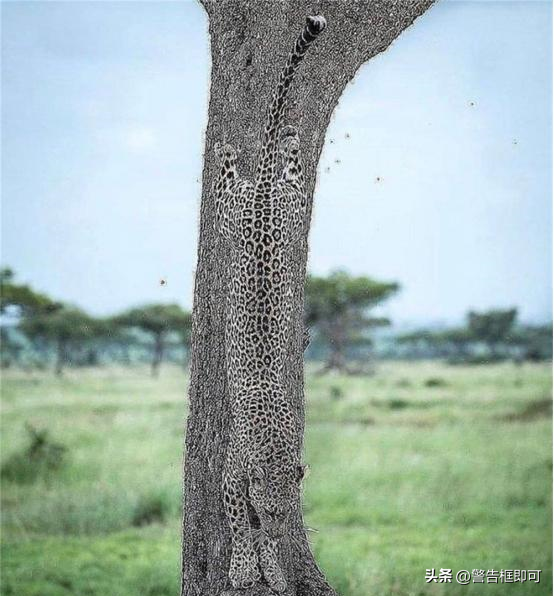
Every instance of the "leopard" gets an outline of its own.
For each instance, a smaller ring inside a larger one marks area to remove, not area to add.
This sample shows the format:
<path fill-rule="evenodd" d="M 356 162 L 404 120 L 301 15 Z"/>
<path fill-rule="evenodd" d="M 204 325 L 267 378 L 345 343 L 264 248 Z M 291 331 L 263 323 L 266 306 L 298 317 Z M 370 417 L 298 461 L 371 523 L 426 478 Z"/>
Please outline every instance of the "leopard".
<path fill-rule="evenodd" d="M 231 536 L 231 553 L 228 576 L 233 589 L 246 589 L 264 580 L 274 592 L 283 593 L 288 584 L 279 562 L 279 543 L 289 531 L 293 511 L 299 502 L 299 494 L 306 467 L 301 462 L 301 431 L 300 420 L 286 389 L 285 353 L 292 331 L 292 283 L 291 250 L 301 238 L 306 225 L 308 202 L 297 128 L 284 123 L 288 94 L 296 72 L 310 46 L 326 28 L 325 16 L 307 16 L 305 25 L 289 54 L 271 98 L 253 180 L 241 177 L 237 170 L 237 151 L 229 142 L 215 143 L 219 171 L 215 181 L 216 229 L 231 248 L 232 254 L 229 263 L 224 349 L 231 418 L 229 439 L 222 476 L 222 497 Z M 304 347 L 308 341 L 304 333 Z"/>

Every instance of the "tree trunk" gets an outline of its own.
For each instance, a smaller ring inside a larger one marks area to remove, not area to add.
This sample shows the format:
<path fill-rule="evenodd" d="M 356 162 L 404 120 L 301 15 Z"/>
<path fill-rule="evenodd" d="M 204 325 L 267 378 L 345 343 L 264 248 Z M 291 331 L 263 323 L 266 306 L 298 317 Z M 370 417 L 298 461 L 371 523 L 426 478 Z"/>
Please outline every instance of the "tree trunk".
<path fill-rule="evenodd" d="M 209 114 L 206 136 L 198 254 L 194 293 L 191 371 L 184 471 L 184 502 L 181 596 L 217 596 L 230 589 L 228 574 L 231 549 L 230 534 L 223 506 L 221 483 L 231 418 L 225 364 L 224 337 L 230 249 L 215 230 L 214 180 L 217 172 L 214 143 L 224 141 L 232 143 L 239 151 L 238 166 L 240 175 L 252 180 L 271 96 L 292 45 L 303 28 L 308 15 L 323 14 L 329 24 L 300 67 L 290 90 L 287 124 L 295 125 L 299 131 L 310 212 L 318 161 L 331 115 L 344 88 L 365 61 L 387 48 L 395 38 L 432 4 L 432 0 L 351 2 L 293 0 L 274 2 L 263 0 L 201 0 L 208 14 L 212 63 Z M 303 368 L 303 293 L 306 267 L 308 224 L 304 236 L 292 251 L 292 327 L 285 356 L 288 370 L 286 391 L 304 428 Z M 301 508 L 299 503 L 289 535 L 282 540 L 279 558 L 288 583 L 286 596 L 335 595 L 316 564 L 305 537 Z M 251 589 L 240 591 L 246 596 L 273 594 L 268 586 L 260 583 Z"/>
<path fill-rule="evenodd" d="M 333 348 L 327 362 L 325 367 L 325 371 L 335 370 L 339 372 L 345 372 L 347 369 L 346 364 L 346 360 L 342 348 L 338 348 L 333 345 Z"/>
<path fill-rule="evenodd" d="M 164 347 L 163 340 L 163 333 L 157 333 L 155 336 L 153 355 L 151 367 L 151 376 L 155 378 L 159 376 L 159 370 L 163 357 L 163 351 Z"/>
<path fill-rule="evenodd" d="M 348 372 L 346 360 L 347 328 L 347 323 L 344 316 L 338 315 L 326 325 L 326 334 L 328 338 L 330 351 L 326 362 L 323 368 L 321 369 L 320 374 L 324 374 L 333 370 L 340 372 Z"/>
<path fill-rule="evenodd" d="M 335 341 L 330 341 L 330 353 L 323 367 L 319 372 L 319 374 L 324 374 L 334 370 L 338 372 L 348 372 L 344 351 L 345 346 Z"/>
<path fill-rule="evenodd" d="M 64 363 L 65 365 L 66 349 L 66 342 L 62 338 L 58 338 L 57 343 L 56 349 L 56 353 L 55 376 L 61 377 L 63 373 Z"/>

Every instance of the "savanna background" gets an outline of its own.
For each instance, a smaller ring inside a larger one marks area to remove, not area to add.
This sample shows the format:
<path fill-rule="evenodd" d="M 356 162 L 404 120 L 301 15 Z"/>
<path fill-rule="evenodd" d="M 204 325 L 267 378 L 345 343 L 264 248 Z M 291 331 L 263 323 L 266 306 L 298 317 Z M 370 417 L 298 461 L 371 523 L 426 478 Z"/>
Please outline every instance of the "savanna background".
<path fill-rule="evenodd" d="M 551 82 L 551 3 L 441 0 L 385 52 L 363 68 L 342 99 L 330 126 L 318 173 L 305 312 L 311 340 L 306 352 L 306 460 L 312 469 L 305 483 L 305 515 L 316 556 L 332 584 L 345 596 L 504 593 L 543 595 L 552 593 L 552 537 Z M 197 218 L 209 76 L 209 43 L 205 16 L 195 2 L 20 2 L 2 3 L 2 235 L 1 366 L 2 594 L 22 596 L 174 596 L 179 586 L 181 478 Z M 427 569 L 460 571 L 541 570 L 540 582 L 460 584 L 425 581 Z"/>

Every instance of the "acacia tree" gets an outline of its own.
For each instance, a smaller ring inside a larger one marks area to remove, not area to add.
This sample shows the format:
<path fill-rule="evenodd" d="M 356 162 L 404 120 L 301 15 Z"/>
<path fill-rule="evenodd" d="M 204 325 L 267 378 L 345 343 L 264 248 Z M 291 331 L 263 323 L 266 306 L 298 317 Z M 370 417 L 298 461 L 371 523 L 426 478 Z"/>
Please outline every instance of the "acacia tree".
<path fill-rule="evenodd" d="M 42 312 L 51 312 L 61 307 L 60 303 L 55 302 L 46 295 L 35 291 L 29 285 L 16 283 L 15 279 L 15 275 L 12 269 L 5 267 L 0 270 L 0 313 L 5 314 L 11 308 L 16 308 L 18 315 L 23 317 Z"/>
<path fill-rule="evenodd" d="M 16 323 L 23 321 L 38 315 L 46 315 L 61 308 L 61 304 L 52 300 L 49 296 L 36 291 L 28 285 L 17 283 L 15 279 L 15 274 L 11 268 L 5 267 L 0 270 L 0 313 L 8 323 L 0 325 L 0 340 L 3 366 L 12 360 L 18 362 L 24 347 L 24 342 L 13 337 L 12 332 Z"/>
<path fill-rule="evenodd" d="M 150 334 L 153 340 L 151 371 L 152 376 L 157 377 L 163 357 L 167 336 L 171 331 L 182 335 L 191 323 L 190 315 L 177 304 L 152 304 L 130 309 L 118 316 L 114 317 L 113 322 L 117 325 L 125 327 L 135 327 Z"/>
<path fill-rule="evenodd" d="M 511 341 L 512 345 L 518 346 L 523 350 L 524 358 L 535 361 L 552 359 L 552 339 L 553 329 L 551 323 L 546 325 L 527 325 L 515 330 L 511 335 Z"/>
<path fill-rule="evenodd" d="M 517 317 L 517 308 L 510 309 L 494 309 L 482 312 L 470 311 L 467 316 L 468 324 L 468 329 L 475 340 L 484 342 L 487 346 L 492 356 L 496 358 L 499 354 L 499 347 L 503 344 L 509 343 L 511 333 L 515 324 Z"/>
<path fill-rule="evenodd" d="M 44 311 L 36 313 L 23 319 L 20 325 L 23 332 L 33 341 L 44 340 L 54 343 L 56 353 L 55 372 L 57 376 L 61 376 L 68 359 L 70 350 L 81 346 L 85 342 L 101 337 L 107 332 L 107 327 L 103 321 L 92 317 L 85 312 L 75 307 L 63 305 L 59 305 L 54 311 Z"/>
<path fill-rule="evenodd" d="M 390 324 L 389 319 L 370 316 L 370 310 L 390 297 L 399 290 L 399 285 L 394 282 L 380 282 L 364 276 L 354 277 L 343 271 L 337 271 L 326 277 L 308 276 L 306 283 L 305 301 L 306 321 L 308 325 L 316 327 L 319 337 L 329 346 L 329 357 L 322 372 L 333 370 L 348 371 L 346 356 L 347 347 L 356 343 L 364 343 L 368 341 L 367 333 L 369 329 Z"/>
<path fill-rule="evenodd" d="M 212 62 L 210 99 L 205 148 L 198 253 L 194 292 L 191 373 L 184 470 L 184 498 L 181 596 L 218 596 L 229 589 L 228 572 L 231 549 L 230 534 L 224 512 L 221 485 L 224 461 L 229 438 L 230 407 L 225 364 L 224 334 L 228 285 L 227 267 L 232 255 L 228 245 L 215 230 L 216 208 L 213 187 L 219 168 L 213 149 L 217 142 L 230 141 L 239 151 L 237 165 L 242 175 L 252 178 L 271 95 L 292 44 L 303 27 L 308 15 L 323 14 L 327 20 L 327 30 L 302 65 L 290 90 L 287 121 L 299 131 L 308 199 L 308 214 L 303 236 L 291 250 L 291 295 L 292 327 L 284 359 L 287 370 L 286 390 L 303 428 L 304 418 L 303 378 L 303 295 L 307 255 L 307 238 L 317 164 L 331 115 L 345 87 L 362 64 L 388 47 L 395 38 L 432 4 L 432 0 L 400 1 L 396 0 L 353 2 L 290 0 L 271 2 L 267 0 L 200 0 L 208 14 Z M 297 506 L 288 537 L 281 545 L 280 559 L 287 581 L 287 596 L 334 595 L 315 562 L 305 537 L 301 508 Z M 272 594 L 267 585 L 257 585 L 240 593 L 248 596 Z"/>

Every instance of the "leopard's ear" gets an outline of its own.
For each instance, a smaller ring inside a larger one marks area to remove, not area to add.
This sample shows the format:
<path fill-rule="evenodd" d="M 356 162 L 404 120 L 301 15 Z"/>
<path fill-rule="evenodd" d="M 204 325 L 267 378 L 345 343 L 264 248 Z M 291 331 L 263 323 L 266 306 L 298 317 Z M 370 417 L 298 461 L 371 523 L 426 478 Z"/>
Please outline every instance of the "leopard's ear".
<path fill-rule="evenodd" d="M 309 466 L 307 465 L 300 465 L 296 466 L 296 479 L 299 484 L 303 479 L 307 477 L 309 472 Z"/>

